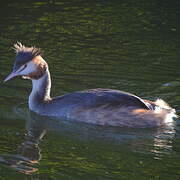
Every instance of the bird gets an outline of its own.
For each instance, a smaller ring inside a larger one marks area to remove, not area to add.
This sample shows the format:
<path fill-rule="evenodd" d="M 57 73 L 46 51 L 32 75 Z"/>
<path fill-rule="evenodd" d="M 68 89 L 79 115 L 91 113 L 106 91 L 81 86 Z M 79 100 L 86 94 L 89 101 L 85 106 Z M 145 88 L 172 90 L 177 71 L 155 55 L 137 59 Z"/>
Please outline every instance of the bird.
<path fill-rule="evenodd" d="M 32 82 L 32 90 L 29 96 L 28 103 L 29 109 L 39 115 L 53 117 L 60 119 L 87 123 L 104 126 L 114 126 L 132 128 L 142 128 L 163 126 L 173 122 L 174 117 L 176 117 L 175 109 L 171 108 L 166 102 L 161 99 L 154 101 L 146 100 L 130 93 L 114 89 L 104 89 L 100 88 L 77 91 L 52 98 L 50 95 L 51 87 L 51 78 L 49 68 L 47 62 L 44 60 L 41 49 L 34 46 L 27 47 L 18 41 L 13 48 L 15 50 L 16 56 L 12 72 L 3 80 L 5 82 L 17 76 L 21 76 L 26 79 L 30 79 Z"/>

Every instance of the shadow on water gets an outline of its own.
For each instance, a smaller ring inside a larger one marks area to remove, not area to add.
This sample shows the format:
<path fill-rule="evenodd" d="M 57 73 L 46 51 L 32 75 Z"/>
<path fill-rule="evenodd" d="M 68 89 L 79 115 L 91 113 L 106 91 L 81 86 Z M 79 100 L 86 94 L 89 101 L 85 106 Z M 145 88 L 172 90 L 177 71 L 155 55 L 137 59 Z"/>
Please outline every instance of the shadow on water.
<path fill-rule="evenodd" d="M 96 147 L 101 146 L 105 146 L 122 148 L 129 149 L 133 152 L 138 152 L 144 154 L 151 154 L 154 159 L 160 159 L 172 152 L 172 141 L 175 135 L 176 131 L 174 125 L 166 127 L 153 128 L 149 129 L 133 129 L 113 127 L 109 127 L 97 126 L 84 123 L 66 121 L 62 120 L 54 119 L 44 116 L 41 116 L 24 108 L 19 106 L 14 109 L 15 113 L 19 116 L 26 119 L 25 128 L 26 126 L 26 134 L 23 142 L 19 146 L 14 154 L 4 154 L 0 155 L 0 163 L 17 171 L 24 174 L 33 174 L 38 172 L 38 164 L 43 157 L 43 150 L 39 147 L 42 139 L 46 134 L 54 132 L 58 136 L 56 137 L 62 136 L 68 139 L 74 140 L 89 144 L 93 143 Z M 58 138 L 54 140 L 57 141 Z"/>

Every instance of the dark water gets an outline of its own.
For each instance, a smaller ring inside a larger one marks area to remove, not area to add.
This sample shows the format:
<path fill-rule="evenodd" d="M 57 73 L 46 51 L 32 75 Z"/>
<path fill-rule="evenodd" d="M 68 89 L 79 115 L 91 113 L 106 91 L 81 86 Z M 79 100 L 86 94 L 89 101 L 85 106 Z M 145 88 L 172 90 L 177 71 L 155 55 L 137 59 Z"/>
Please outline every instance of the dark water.
<path fill-rule="evenodd" d="M 152 100 L 162 98 L 175 108 L 178 114 L 180 110 L 180 73 L 179 69 L 180 61 L 179 45 L 180 41 L 179 1 L 158 0 L 137 0 L 107 1 L 103 0 L 87 1 L 79 0 L 63 1 L 23 1 L 19 0 L 15 1 L 5 0 L 0 7 L 0 74 L 2 79 L 10 72 L 15 55 L 11 47 L 17 40 L 27 45 L 35 45 L 44 49 L 44 57 L 49 63 L 52 79 L 52 92 L 54 96 L 78 90 L 95 88 L 99 87 L 124 90 Z M 27 99 L 31 89 L 31 82 L 17 78 L 5 84 L 1 83 L 0 94 L 0 179 L 44 179 L 93 179 L 129 179 L 180 179 L 180 120 L 176 118 L 173 127 L 146 129 L 131 129 L 93 126 L 85 124 L 65 122 L 38 116 L 30 112 L 27 107 Z"/>

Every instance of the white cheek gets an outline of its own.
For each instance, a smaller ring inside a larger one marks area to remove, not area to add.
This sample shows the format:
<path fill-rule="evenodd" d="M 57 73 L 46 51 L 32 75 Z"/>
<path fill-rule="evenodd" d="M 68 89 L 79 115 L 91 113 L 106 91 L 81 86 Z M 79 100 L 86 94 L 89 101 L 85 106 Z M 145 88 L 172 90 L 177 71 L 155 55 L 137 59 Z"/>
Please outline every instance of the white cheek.
<path fill-rule="evenodd" d="M 20 75 L 27 75 L 31 73 L 36 70 L 37 66 L 37 65 L 32 62 L 28 62 L 30 63 L 27 63 L 27 67 L 22 71 L 21 70 Z"/>

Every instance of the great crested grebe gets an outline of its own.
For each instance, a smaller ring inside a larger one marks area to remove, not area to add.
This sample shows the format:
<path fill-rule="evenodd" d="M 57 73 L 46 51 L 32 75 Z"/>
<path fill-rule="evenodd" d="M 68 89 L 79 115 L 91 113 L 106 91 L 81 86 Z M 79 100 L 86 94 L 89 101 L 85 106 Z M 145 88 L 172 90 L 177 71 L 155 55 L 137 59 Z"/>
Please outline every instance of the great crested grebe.
<path fill-rule="evenodd" d="M 7 81 L 11 79 L 16 76 L 22 76 L 25 78 L 32 80 L 32 90 L 28 102 L 30 110 L 35 112 L 38 114 L 47 116 L 58 117 L 58 118 L 84 122 L 100 125 L 116 126 L 125 127 L 153 127 L 157 126 L 164 125 L 172 121 L 175 116 L 175 110 L 168 106 L 164 101 L 159 99 L 154 102 L 142 99 L 132 94 L 124 92 L 118 90 L 106 89 L 94 89 L 82 91 L 75 92 L 53 98 L 50 97 L 51 81 L 50 74 L 47 62 L 42 58 L 41 49 L 34 47 L 26 47 L 20 43 L 14 44 L 14 48 L 16 52 L 16 57 L 13 69 L 13 71 L 6 77 L 4 81 Z"/>

